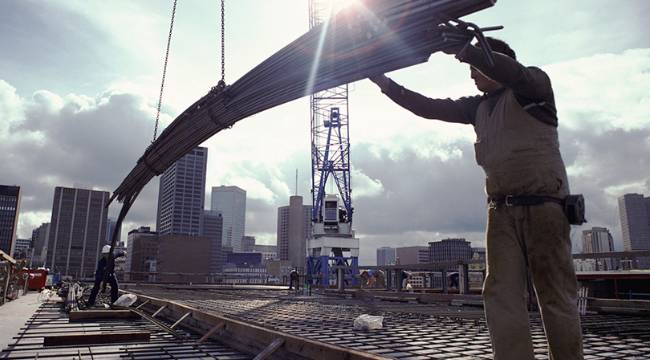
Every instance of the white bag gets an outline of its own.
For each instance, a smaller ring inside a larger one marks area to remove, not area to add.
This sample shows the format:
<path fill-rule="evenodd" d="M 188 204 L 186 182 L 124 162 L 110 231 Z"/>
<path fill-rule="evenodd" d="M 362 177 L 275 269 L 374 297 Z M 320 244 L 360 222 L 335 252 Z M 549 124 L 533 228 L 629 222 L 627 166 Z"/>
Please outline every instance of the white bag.
<path fill-rule="evenodd" d="M 362 314 L 355 319 L 352 327 L 356 330 L 370 330 L 381 329 L 383 326 L 383 316 L 374 316 L 366 314 Z"/>
<path fill-rule="evenodd" d="M 125 294 L 119 297 L 112 305 L 124 307 L 128 307 L 135 303 L 137 300 L 137 296 L 129 293 L 130 294 Z"/>

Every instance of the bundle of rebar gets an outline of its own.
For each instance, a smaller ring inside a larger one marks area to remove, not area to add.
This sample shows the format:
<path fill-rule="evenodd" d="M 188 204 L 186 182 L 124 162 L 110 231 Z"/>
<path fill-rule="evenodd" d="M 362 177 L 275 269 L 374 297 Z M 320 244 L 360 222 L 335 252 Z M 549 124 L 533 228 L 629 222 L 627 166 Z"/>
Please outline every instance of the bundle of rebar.
<path fill-rule="evenodd" d="M 230 127 L 238 121 L 265 110 L 316 92 L 427 61 L 430 55 L 449 46 L 437 29 L 438 25 L 494 5 L 496 0 L 366 0 L 342 10 L 327 21 L 311 30 L 271 56 L 231 85 L 226 87 L 216 87 L 180 114 L 146 150 L 135 166 L 115 191 L 112 198 L 125 203 L 125 207 L 119 217 L 123 217 L 139 192 L 153 177 L 160 174 L 177 160 L 219 131 Z"/>

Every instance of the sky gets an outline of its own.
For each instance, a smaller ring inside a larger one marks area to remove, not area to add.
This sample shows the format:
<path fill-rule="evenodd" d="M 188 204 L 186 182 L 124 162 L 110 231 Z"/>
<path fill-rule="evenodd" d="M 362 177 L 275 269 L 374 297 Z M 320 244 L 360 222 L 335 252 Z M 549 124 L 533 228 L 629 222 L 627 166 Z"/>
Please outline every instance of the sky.
<path fill-rule="evenodd" d="M 17 236 L 31 237 L 31 230 L 50 219 L 55 186 L 78 186 L 113 191 L 142 154 L 152 138 L 172 1 L 80 0 L 52 1 L 4 0 L 0 6 L 0 184 L 20 185 L 23 191 Z M 617 198 L 628 192 L 650 194 L 650 40 L 646 34 L 650 17 L 649 0 L 559 0 L 537 1 L 498 0 L 495 6 L 464 18 L 482 26 L 503 25 L 505 29 L 489 34 L 507 41 L 524 65 L 541 67 L 551 77 L 558 109 L 561 150 L 567 167 L 572 192 L 585 194 L 588 224 L 571 227 L 574 250 L 579 252 L 581 231 L 596 225 L 610 228 L 617 250 L 622 250 Z M 354 225 L 361 244 L 360 264 L 374 264 L 376 247 L 422 245 L 449 237 L 463 237 L 483 247 L 486 213 L 483 172 L 474 162 L 472 126 L 421 119 L 391 102 L 367 79 L 349 85 L 349 107 Z M 275 244 L 277 207 L 286 205 L 296 186 L 305 203 L 311 204 L 309 105 L 306 97 L 247 118 L 203 143 L 209 149 L 206 200 L 210 204 L 210 186 L 236 185 L 248 191 L 246 234 L 256 236 L 258 243 Z M 215 85 L 220 77 L 219 1 L 180 1 L 177 7 L 161 114 L 162 128 Z M 226 0 L 226 83 L 232 82 L 309 29 L 307 0 Z M 428 62 L 387 74 L 394 80 L 429 97 L 457 97 L 477 94 L 466 65 L 445 54 L 435 53 Z M 144 189 L 125 222 L 122 233 L 139 226 L 155 226 L 158 181 L 157 177 Z M 111 205 L 110 213 L 115 218 L 119 207 Z"/>

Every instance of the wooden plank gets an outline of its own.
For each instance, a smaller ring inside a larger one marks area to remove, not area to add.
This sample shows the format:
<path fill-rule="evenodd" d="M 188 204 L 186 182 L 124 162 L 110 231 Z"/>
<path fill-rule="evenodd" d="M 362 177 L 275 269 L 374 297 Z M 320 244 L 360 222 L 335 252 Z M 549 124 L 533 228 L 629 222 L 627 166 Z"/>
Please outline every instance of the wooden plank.
<path fill-rule="evenodd" d="M 147 300 L 145 301 L 141 304 L 136 307 L 136 309 L 140 309 L 140 308 L 150 302 L 148 301 L 150 300 Z"/>
<path fill-rule="evenodd" d="M 131 342 L 150 342 L 150 333 L 147 331 L 123 331 L 121 332 L 110 332 L 78 333 L 70 333 L 63 335 L 53 335 L 44 337 L 44 346 L 84 345 L 95 344 L 105 344 Z"/>
<path fill-rule="evenodd" d="M 190 315 L 191 315 L 191 312 L 188 312 L 186 313 L 169 328 L 173 329 L 185 319 Z"/>
<path fill-rule="evenodd" d="M 138 315 L 129 310 L 80 310 L 76 311 L 71 311 L 69 314 L 69 322 L 81 322 L 90 320 L 103 319 L 129 319 L 138 318 Z"/>
<path fill-rule="evenodd" d="M 198 341 L 199 344 L 202 343 L 207 340 L 207 339 L 218 331 L 224 328 L 225 323 L 221 322 L 220 322 L 209 330 L 208 332 L 201 337 Z"/>
<path fill-rule="evenodd" d="M 254 358 L 254 360 L 264 360 L 268 358 L 270 356 L 279 348 L 284 344 L 284 339 L 278 338 L 274 340 L 267 346 L 267 347 Z"/>
<path fill-rule="evenodd" d="M 154 318 L 162 311 L 168 306 L 166 305 L 161 306 L 155 313 L 152 313 L 154 314 L 150 317 Z"/>

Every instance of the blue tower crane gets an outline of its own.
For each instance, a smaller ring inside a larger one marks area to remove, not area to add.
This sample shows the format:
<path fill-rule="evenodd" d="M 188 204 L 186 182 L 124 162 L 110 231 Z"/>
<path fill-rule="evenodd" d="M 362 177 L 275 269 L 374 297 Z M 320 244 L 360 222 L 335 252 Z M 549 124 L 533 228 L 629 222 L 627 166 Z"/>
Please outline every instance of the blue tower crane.
<path fill-rule="evenodd" d="M 353 211 L 351 193 L 349 125 L 348 110 L 348 84 L 314 93 L 310 98 L 311 124 L 312 199 L 313 203 L 312 214 L 313 231 L 307 245 L 307 275 L 313 285 L 328 286 L 336 279 L 339 271 L 343 269 L 343 280 L 348 284 L 356 285 L 358 281 L 358 264 L 359 242 L 355 237 L 352 228 Z M 309 0 L 310 28 L 320 25 L 332 11 L 331 0 Z M 337 190 L 335 194 L 326 194 L 328 184 Z"/>

